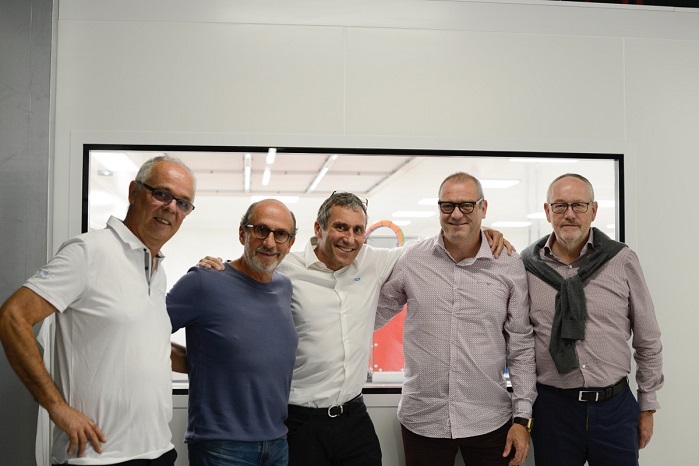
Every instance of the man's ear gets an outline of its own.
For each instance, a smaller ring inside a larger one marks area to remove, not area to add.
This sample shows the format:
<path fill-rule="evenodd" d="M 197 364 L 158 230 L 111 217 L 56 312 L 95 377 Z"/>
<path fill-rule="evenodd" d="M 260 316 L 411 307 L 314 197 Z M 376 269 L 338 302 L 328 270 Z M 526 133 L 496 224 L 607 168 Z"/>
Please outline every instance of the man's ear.
<path fill-rule="evenodd" d="M 128 200 L 130 205 L 134 204 L 138 187 L 136 181 L 132 180 L 129 185 L 128 192 Z"/>

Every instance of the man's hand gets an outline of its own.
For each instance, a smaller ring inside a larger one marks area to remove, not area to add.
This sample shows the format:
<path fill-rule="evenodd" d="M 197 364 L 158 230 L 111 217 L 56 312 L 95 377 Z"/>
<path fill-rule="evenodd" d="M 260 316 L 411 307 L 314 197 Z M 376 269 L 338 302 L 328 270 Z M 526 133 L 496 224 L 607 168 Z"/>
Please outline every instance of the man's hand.
<path fill-rule="evenodd" d="M 220 257 L 206 256 L 198 262 L 197 266 L 208 269 L 213 268 L 220 271 L 224 270 L 223 260 Z"/>
<path fill-rule="evenodd" d="M 49 416 L 56 426 L 65 432 L 70 437 L 70 442 L 67 451 L 69 455 L 73 453 L 77 445 L 78 448 L 77 456 L 82 457 L 89 441 L 95 452 L 102 454 L 102 444 L 107 442 L 107 438 L 96 424 L 82 413 L 72 408 L 64 402 L 56 407 L 49 410 Z"/>
<path fill-rule="evenodd" d="M 640 413 L 638 428 L 638 435 L 639 449 L 645 448 L 649 443 L 653 434 L 654 422 L 653 418 L 654 414 L 645 410 Z"/>
<path fill-rule="evenodd" d="M 504 246 L 507 250 L 507 254 L 511 255 L 515 248 L 509 241 L 505 240 L 504 236 L 500 231 L 489 228 L 485 227 L 484 226 L 483 230 L 494 257 L 498 258 Z"/>
<path fill-rule="evenodd" d="M 70 407 L 63 398 L 46 369 L 36 344 L 32 327 L 57 311 L 56 308 L 43 298 L 28 288 L 22 287 L 13 294 L 0 308 L 0 339 L 11 366 L 38 402 L 46 408 L 53 423 L 68 434 L 71 441 L 67 451 L 70 455 L 78 446 L 78 457 L 83 455 L 88 441 L 97 453 L 102 453 L 101 444 L 107 440 L 97 425 L 83 414 Z"/>
<path fill-rule="evenodd" d="M 530 444 L 530 437 L 528 431 L 524 426 L 517 424 L 513 424 L 508 432 L 505 448 L 502 455 L 504 458 L 508 457 L 514 448 L 514 457 L 509 461 L 509 466 L 516 466 L 522 464 L 526 459 Z"/>

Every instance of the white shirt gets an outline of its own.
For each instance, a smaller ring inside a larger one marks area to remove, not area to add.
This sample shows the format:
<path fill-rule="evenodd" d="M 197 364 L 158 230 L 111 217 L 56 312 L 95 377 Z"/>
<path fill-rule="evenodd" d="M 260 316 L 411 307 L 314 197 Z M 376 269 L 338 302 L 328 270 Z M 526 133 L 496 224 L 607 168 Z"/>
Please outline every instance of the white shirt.
<path fill-rule="evenodd" d="M 107 438 L 102 454 L 97 454 L 89 444 L 82 458 L 65 454 L 70 440 L 62 429 L 54 428 L 52 462 L 60 464 L 108 464 L 137 459 L 154 459 L 173 448 L 168 424 L 172 416 L 172 387 L 170 363 L 170 342 L 171 326 L 165 303 L 166 277 L 160 265 L 163 255 L 155 258 L 155 270 L 150 270 L 151 253 L 136 236 L 118 219 L 111 217 L 105 229 L 87 233 L 66 241 L 52 260 L 23 285 L 48 301 L 59 311 L 56 315 L 56 359 L 55 382 L 68 404 L 96 422 Z"/>
<path fill-rule="evenodd" d="M 402 248 L 384 249 L 364 245 L 353 263 L 337 271 L 330 270 L 316 257 L 313 244 L 309 242 L 303 252 L 289 253 L 280 266 L 280 270 L 291 278 L 293 286 L 292 309 L 299 340 L 291 387 L 289 404 L 310 407 L 325 407 L 346 402 L 360 394 L 367 377 L 370 343 L 373 332 L 376 308 L 380 288 L 390 274 L 395 263 L 402 252 Z"/>

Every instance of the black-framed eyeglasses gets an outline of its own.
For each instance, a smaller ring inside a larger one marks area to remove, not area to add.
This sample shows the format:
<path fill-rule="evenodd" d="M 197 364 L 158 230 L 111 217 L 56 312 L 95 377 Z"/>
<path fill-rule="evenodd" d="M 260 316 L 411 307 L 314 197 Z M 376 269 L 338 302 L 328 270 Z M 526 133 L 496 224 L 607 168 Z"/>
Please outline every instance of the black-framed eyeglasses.
<path fill-rule="evenodd" d="M 367 209 L 369 203 L 368 199 L 359 196 L 353 193 L 348 192 L 344 191 L 333 191 L 331 195 L 331 197 L 335 195 L 336 194 L 348 194 L 353 196 L 359 199 L 365 206 Z"/>
<path fill-rule="evenodd" d="M 464 214 L 471 214 L 474 210 L 476 205 L 483 201 L 483 198 L 481 198 L 476 201 L 468 201 L 459 203 L 455 203 L 446 201 L 437 201 L 441 212 L 445 214 L 451 214 L 455 209 L 458 205 L 459 210 Z"/>
<path fill-rule="evenodd" d="M 563 214 L 567 212 L 568 208 L 572 208 L 573 212 L 578 213 L 583 213 L 588 212 L 589 206 L 592 202 L 577 202 L 573 203 L 548 203 L 553 213 L 558 214 Z"/>
<path fill-rule="evenodd" d="M 195 207 L 192 203 L 186 200 L 177 198 L 173 196 L 168 192 L 164 190 L 152 187 L 145 183 L 138 181 L 136 182 L 150 191 L 153 199 L 162 204 L 167 205 L 174 200 L 176 201 L 176 205 L 177 207 L 183 215 L 187 215 L 193 211 Z"/>
<path fill-rule="evenodd" d="M 253 235 L 257 238 L 265 241 L 272 232 L 273 236 L 275 242 L 281 244 L 286 243 L 292 237 L 291 233 L 281 229 L 273 230 L 265 225 L 245 225 L 246 228 L 252 229 Z"/>

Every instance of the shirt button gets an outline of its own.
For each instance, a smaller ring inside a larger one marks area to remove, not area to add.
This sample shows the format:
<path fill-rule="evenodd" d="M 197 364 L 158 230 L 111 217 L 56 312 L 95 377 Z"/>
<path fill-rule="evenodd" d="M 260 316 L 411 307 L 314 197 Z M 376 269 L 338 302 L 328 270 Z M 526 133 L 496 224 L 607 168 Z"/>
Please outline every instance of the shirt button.
<path fill-rule="evenodd" d="M 586 365 L 583 364 L 581 367 L 582 369 L 586 369 Z"/>

